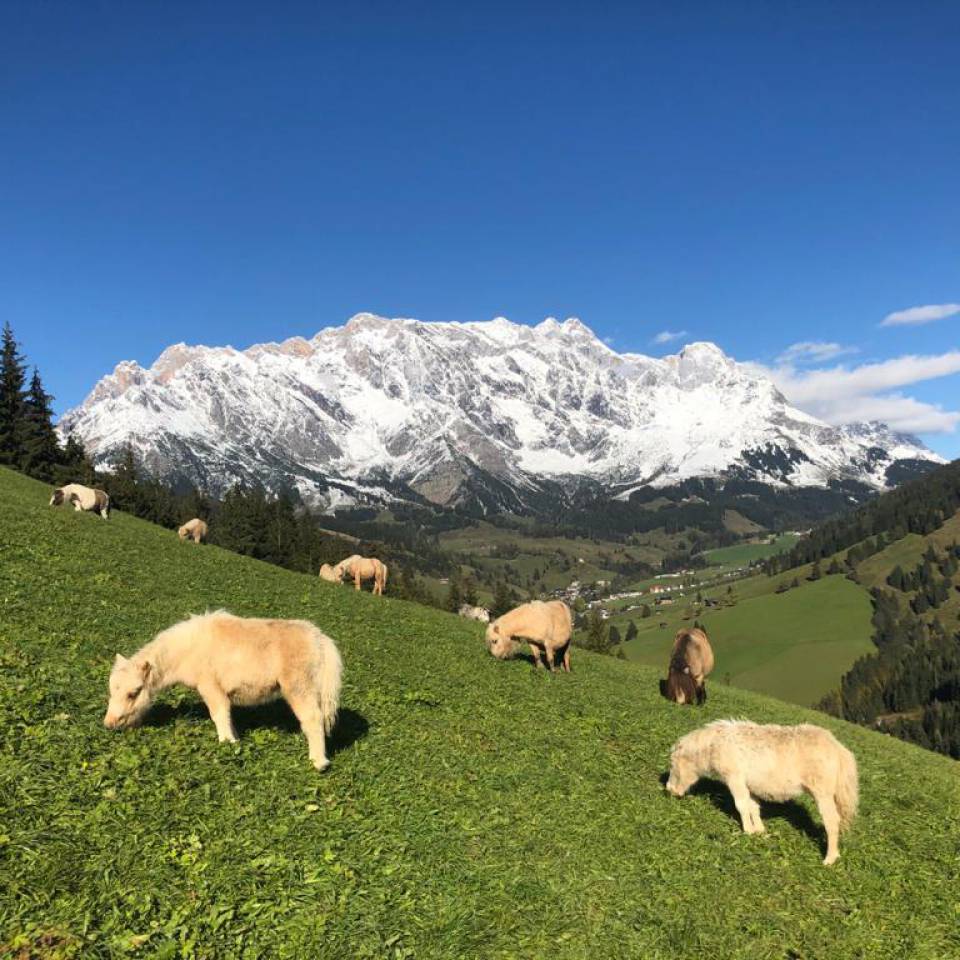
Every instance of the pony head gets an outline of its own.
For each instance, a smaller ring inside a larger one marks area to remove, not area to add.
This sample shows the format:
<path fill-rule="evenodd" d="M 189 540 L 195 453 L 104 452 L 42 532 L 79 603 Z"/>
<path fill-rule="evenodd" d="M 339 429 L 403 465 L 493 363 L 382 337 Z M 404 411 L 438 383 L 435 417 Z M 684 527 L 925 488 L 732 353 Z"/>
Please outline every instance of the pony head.
<path fill-rule="evenodd" d="M 154 677 L 154 669 L 148 661 L 134 661 L 117 654 L 109 679 L 109 701 L 103 724 L 110 729 L 122 729 L 133 726 L 139 723 L 150 707 L 153 697 L 152 681 Z"/>
<path fill-rule="evenodd" d="M 702 702 L 695 682 L 687 669 L 683 670 L 676 670 L 671 668 L 665 681 L 661 679 L 660 690 L 662 696 L 671 701 L 680 704 L 690 704 Z"/>
<path fill-rule="evenodd" d="M 670 773 L 664 788 L 673 796 L 682 797 L 699 778 L 699 770 L 692 754 L 681 739 L 674 747 L 671 753 L 671 760 Z"/>
<path fill-rule="evenodd" d="M 54 490 L 54 491 L 50 499 L 49 504 L 52 507 L 61 505 L 64 500 L 64 493 L 62 489 L 58 488 Z"/>
<path fill-rule="evenodd" d="M 493 621 L 487 628 L 485 636 L 485 642 L 488 650 L 495 658 L 503 660 L 511 657 L 514 651 L 514 644 L 511 638 L 502 633 L 498 621 Z"/>

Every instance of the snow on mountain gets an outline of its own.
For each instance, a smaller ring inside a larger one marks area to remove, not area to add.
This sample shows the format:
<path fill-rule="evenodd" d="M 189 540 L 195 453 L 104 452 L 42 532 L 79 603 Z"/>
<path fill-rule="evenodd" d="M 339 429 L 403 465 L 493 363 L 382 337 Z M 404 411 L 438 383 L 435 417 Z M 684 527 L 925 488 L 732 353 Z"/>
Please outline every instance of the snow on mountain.
<path fill-rule="evenodd" d="M 748 477 L 776 485 L 822 486 L 834 479 L 855 479 L 879 489 L 888 484 L 887 470 L 897 461 L 941 460 L 912 437 L 895 434 L 879 423 L 835 428 L 792 407 L 771 381 L 746 370 L 712 343 L 694 343 L 663 359 L 614 352 L 577 319 L 547 319 L 533 328 L 508 321 L 432 323 L 362 314 L 313 336 L 242 349 L 179 345 L 168 347 L 148 370 L 126 360 L 96 385 L 82 405 L 62 417 L 61 432 L 76 432 L 101 466 L 129 443 L 150 473 L 173 480 L 185 478 L 218 494 L 238 479 L 297 487 L 308 500 L 334 505 L 413 494 L 444 505 L 479 499 L 486 507 L 517 509 L 588 480 L 610 486 L 623 496 L 644 483 L 663 486 L 694 477 Z"/>

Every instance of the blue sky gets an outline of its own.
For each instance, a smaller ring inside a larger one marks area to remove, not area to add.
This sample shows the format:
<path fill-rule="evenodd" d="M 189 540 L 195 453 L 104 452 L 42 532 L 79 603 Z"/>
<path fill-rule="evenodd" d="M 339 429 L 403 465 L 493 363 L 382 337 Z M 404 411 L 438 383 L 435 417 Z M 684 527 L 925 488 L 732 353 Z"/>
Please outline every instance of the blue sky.
<path fill-rule="evenodd" d="M 960 456 L 960 308 L 960 182 L 960 6 L 952 3 L 405 4 L 45 3 L 0 6 L 0 318 L 9 320 L 63 411 L 123 358 L 148 364 L 171 341 L 247 344 L 308 334 L 362 311 L 432 320 L 578 316 L 617 349 L 663 354 L 694 338 L 714 340 L 733 356 L 765 365 L 797 404 L 829 418 L 882 415 L 949 456 Z M 890 313 L 930 304 L 940 319 L 880 326 Z"/>

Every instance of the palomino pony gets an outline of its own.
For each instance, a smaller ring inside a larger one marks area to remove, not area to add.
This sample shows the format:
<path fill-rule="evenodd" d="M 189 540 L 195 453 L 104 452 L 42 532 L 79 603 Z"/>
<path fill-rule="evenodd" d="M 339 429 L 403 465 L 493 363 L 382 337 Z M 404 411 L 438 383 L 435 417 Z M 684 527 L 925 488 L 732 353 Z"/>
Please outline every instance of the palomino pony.
<path fill-rule="evenodd" d="M 319 572 L 319 577 L 325 581 L 339 583 L 340 579 L 335 570 L 330 564 L 325 563 L 321 565 Z"/>
<path fill-rule="evenodd" d="M 676 635 L 671 653 L 667 679 L 659 681 L 661 694 L 666 698 L 680 704 L 703 704 L 706 699 L 705 677 L 711 672 L 714 666 L 714 655 L 706 633 L 697 627 L 689 630 L 680 630 Z"/>
<path fill-rule="evenodd" d="M 337 715 L 343 662 L 333 640 L 308 621 L 242 618 L 221 611 L 188 618 L 162 632 L 129 659 L 117 654 L 109 679 L 110 698 L 103 724 L 114 730 L 136 725 L 145 715 L 158 691 L 178 683 L 197 690 L 207 706 L 221 742 L 235 742 L 237 738 L 231 719 L 231 705 L 253 706 L 283 697 L 297 717 L 308 742 L 310 760 L 319 771 L 328 767 L 324 736 L 331 731 Z"/>
<path fill-rule="evenodd" d="M 759 806 L 752 796 L 782 803 L 806 791 L 816 801 L 827 835 L 827 851 L 823 863 L 830 866 L 839 856 L 839 834 L 851 824 L 857 811 L 859 795 L 858 772 L 855 757 L 830 732 L 816 725 L 802 724 L 794 726 L 760 725 L 747 721 L 717 720 L 679 739 L 672 748 L 670 771 L 665 790 L 680 798 L 703 776 L 724 780 L 731 793 L 745 832 L 751 834 L 764 832 Z"/>
<path fill-rule="evenodd" d="M 195 518 L 182 525 L 178 530 L 178 536 L 181 541 L 189 539 L 198 544 L 206 538 L 208 533 L 208 526 L 206 522 L 199 518 Z"/>
<path fill-rule="evenodd" d="M 353 555 L 338 563 L 333 569 L 338 581 L 342 582 L 344 576 L 351 577 L 354 581 L 356 591 L 361 590 L 361 581 L 374 580 L 373 593 L 377 595 L 382 595 L 387 581 L 388 571 L 387 565 L 378 559 Z"/>
<path fill-rule="evenodd" d="M 541 654 L 542 652 L 552 673 L 555 669 L 555 655 L 561 654 L 564 671 L 570 672 L 570 640 L 573 626 L 572 615 L 568 606 L 562 601 L 533 601 L 517 607 L 490 623 L 486 632 L 486 644 L 490 653 L 498 659 L 507 659 L 517 651 L 515 637 L 526 640 L 533 655 L 535 667 L 542 667 Z"/>

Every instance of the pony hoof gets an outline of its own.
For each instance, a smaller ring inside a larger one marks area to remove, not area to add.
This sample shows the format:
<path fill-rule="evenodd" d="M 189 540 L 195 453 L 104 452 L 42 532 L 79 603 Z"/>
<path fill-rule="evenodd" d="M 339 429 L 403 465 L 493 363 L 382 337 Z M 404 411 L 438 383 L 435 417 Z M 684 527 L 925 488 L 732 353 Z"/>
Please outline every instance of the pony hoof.
<path fill-rule="evenodd" d="M 330 766 L 330 761 L 326 759 L 321 760 L 316 760 L 312 761 L 313 765 L 318 772 L 323 772 L 327 770 Z"/>

